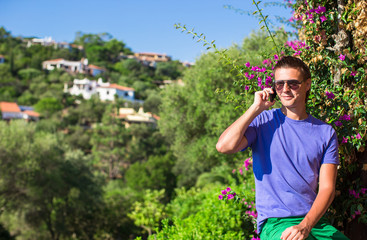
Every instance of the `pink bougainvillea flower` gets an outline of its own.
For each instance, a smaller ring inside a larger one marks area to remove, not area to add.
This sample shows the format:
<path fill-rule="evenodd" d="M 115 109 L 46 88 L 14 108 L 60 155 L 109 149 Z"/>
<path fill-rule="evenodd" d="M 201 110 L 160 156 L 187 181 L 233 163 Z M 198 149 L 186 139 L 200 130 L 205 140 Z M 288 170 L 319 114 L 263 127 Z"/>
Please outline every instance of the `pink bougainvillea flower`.
<path fill-rule="evenodd" d="M 233 194 L 229 194 L 228 196 L 228 200 L 235 198 L 234 197 L 234 195 Z"/>
<path fill-rule="evenodd" d="M 326 91 L 325 94 L 327 97 L 327 98 L 332 99 L 336 98 L 335 97 L 335 95 L 331 92 Z"/>
<path fill-rule="evenodd" d="M 359 133 L 356 135 L 356 139 L 361 139 L 361 135 Z"/>
<path fill-rule="evenodd" d="M 348 142 L 348 138 L 343 137 L 343 139 L 341 143 L 347 143 Z"/>
<path fill-rule="evenodd" d="M 361 188 L 361 193 L 364 194 L 366 193 L 367 189 L 367 188 Z"/>
<path fill-rule="evenodd" d="M 340 117 L 339 116 L 339 120 L 341 120 L 350 121 L 351 119 L 350 115 L 344 115 Z"/>
<path fill-rule="evenodd" d="M 249 73 L 247 72 L 246 71 L 244 75 L 248 78 L 250 77 Z"/>
<path fill-rule="evenodd" d="M 233 168 L 232 173 L 235 173 L 236 171 L 236 169 L 234 169 Z"/>
<path fill-rule="evenodd" d="M 248 77 L 249 79 L 249 80 L 254 78 L 255 76 L 256 75 L 252 74 Z"/>
<path fill-rule="evenodd" d="M 327 20 L 328 19 L 324 16 L 321 16 L 320 18 L 321 22 L 323 22 Z"/>
<path fill-rule="evenodd" d="M 228 186 L 226 189 L 227 192 L 230 192 L 231 190 L 230 186 L 229 188 Z"/>
<path fill-rule="evenodd" d="M 225 195 L 227 194 L 226 190 L 222 190 L 221 192 L 224 196 Z"/>
<path fill-rule="evenodd" d="M 326 8 L 324 6 L 320 6 L 314 11 L 319 14 L 322 13 L 326 12 Z"/>
<path fill-rule="evenodd" d="M 357 72 L 358 71 L 351 71 L 351 75 L 350 73 L 351 76 L 356 76 Z"/>
<path fill-rule="evenodd" d="M 250 87 L 246 85 L 245 88 L 246 91 L 249 90 Z"/>
<path fill-rule="evenodd" d="M 239 171 L 242 176 L 243 172 L 242 167 Z"/>
<path fill-rule="evenodd" d="M 244 65 L 249 68 L 251 66 L 249 62 L 248 62 Z"/>
<path fill-rule="evenodd" d="M 279 57 L 276 53 L 274 56 L 275 61 L 276 60 L 280 59 L 279 58 Z"/>
<path fill-rule="evenodd" d="M 345 60 L 345 55 L 341 54 L 340 53 L 339 58 L 342 62 L 343 61 Z"/>
<path fill-rule="evenodd" d="M 220 200 L 224 199 L 223 198 L 223 195 L 219 195 L 218 198 Z"/>
<path fill-rule="evenodd" d="M 335 125 L 339 127 L 343 125 L 342 124 L 340 121 L 335 121 Z"/>

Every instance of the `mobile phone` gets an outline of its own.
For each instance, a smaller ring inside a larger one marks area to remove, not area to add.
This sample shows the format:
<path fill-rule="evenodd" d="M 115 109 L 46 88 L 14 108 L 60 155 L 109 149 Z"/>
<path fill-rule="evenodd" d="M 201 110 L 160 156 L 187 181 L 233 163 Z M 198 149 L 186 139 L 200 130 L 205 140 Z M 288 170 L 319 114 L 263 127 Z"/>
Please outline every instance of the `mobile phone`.
<path fill-rule="evenodd" d="M 277 95 L 274 85 L 271 87 L 273 91 L 273 93 L 269 95 L 269 101 L 272 102 L 273 102 Z"/>

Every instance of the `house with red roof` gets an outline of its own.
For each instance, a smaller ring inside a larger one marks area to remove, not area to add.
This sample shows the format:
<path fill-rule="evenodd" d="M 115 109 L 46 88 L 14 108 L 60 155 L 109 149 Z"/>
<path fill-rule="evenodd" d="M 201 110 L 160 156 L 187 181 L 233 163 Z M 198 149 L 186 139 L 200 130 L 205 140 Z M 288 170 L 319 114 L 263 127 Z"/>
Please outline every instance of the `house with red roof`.
<path fill-rule="evenodd" d="M 156 63 L 159 62 L 166 62 L 171 60 L 171 57 L 165 54 L 148 52 L 143 52 L 139 53 L 134 53 L 134 55 L 130 55 L 126 57 L 131 58 L 132 58 L 137 60 L 143 64 L 147 66 L 156 67 Z"/>
<path fill-rule="evenodd" d="M 43 69 L 51 71 L 55 69 L 61 69 L 66 71 L 70 73 L 87 73 L 88 71 L 88 60 L 86 59 L 82 59 L 79 61 L 69 61 L 62 58 L 58 58 L 60 59 L 55 59 L 44 61 L 42 63 L 42 67 Z"/>
<path fill-rule="evenodd" d="M 149 125 L 155 128 L 157 126 L 157 122 L 160 118 L 160 117 L 156 115 L 149 112 L 144 112 L 143 108 L 141 107 L 140 107 L 138 112 L 137 112 L 132 108 L 120 108 L 118 113 L 116 116 L 116 118 L 121 120 L 124 124 L 125 128 L 129 128 L 132 124 L 144 124 Z"/>
<path fill-rule="evenodd" d="M 83 96 L 84 99 L 90 99 L 94 95 L 98 95 L 101 101 L 114 101 L 116 97 L 129 101 L 136 102 L 142 102 L 135 99 L 135 90 L 132 88 L 123 86 L 116 84 L 112 84 L 108 82 L 103 82 L 101 78 L 98 79 L 98 81 L 86 79 L 74 79 L 72 88 L 68 88 L 67 84 L 64 87 L 64 92 L 68 92 L 72 95 L 78 96 L 79 95 Z"/>
<path fill-rule="evenodd" d="M 115 100 L 115 96 L 122 99 L 130 101 L 136 101 L 135 98 L 135 90 L 132 88 L 127 87 L 116 84 L 104 84 L 106 85 L 101 85 L 97 87 L 97 92 L 101 100 L 104 101 L 108 100 L 109 101 L 113 101 Z"/>
<path fill-rule="evenodd" d="M 55 59 L 44 61 L 43 61 L 42 65 L 43 69 L 51 71 L 55 69 L 61 69 L 66 71 L 70 73 L 77 73 L 88 74 L 94 76 L 104 73 L 106 70 L 103 68 L 95 65 L 89 64 L 88 66 L 88 59 L 83 58 L 79 61 L 69 61 L 62 58 L 58 58 L 60 59 Z"/>
<path fill-rule="evenodd" d="M 18 104 L 14 102 L 0 102 L 0 107 L 1 115 L 3 120 L 22 119 L 34 121 L 38 121 L 40 116 L 40 114 L 34 111 L 32 107 L 22 106 L 18 106 Z"/>

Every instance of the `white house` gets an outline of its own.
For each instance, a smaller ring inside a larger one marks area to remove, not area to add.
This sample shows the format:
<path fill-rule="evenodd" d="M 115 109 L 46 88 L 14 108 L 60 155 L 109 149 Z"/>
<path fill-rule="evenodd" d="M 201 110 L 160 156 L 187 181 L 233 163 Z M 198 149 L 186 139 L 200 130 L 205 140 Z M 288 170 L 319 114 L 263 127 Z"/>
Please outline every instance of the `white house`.
<path fill-rule="evenodd" d="M 97 90 L 97 81 L 87 79 L 87 78 L 83 79 L 74 79 L 73 84 L 73 85 L 69 90 L 70 94 L 73 95 L 82 95 L 84 99 L 90 99 L 92 96 L 93 95 L 97 93 L 96 88 Z M 67 88 L 64 90 L 67 91 Z"/>
<path fill-rule="evenodd" d="M 58 59 L 48 60 L 43 62 L 42 65 L 43 69 L 49 70 L 51 71 L 55 69 L 62 69 L 72 73 L 86 73 L 88 70 L 88 60 L 86 59 L 81 59 L 81 61 L 68 61 L 64 59 L 60 58 Z"/>
<path fill-rule="evenodd" d="M 27 46 L 28 47 L 32 46 L 33 45 L 51 46 L 52 46 L 56 44 L 56 42 L 51 38 L 53 37 L 47 37 L 43 38 L 34 38 L 28 41 Z"/>
<path fill-rule="evenodd" d="M 115 99 L 115 95 L 119 98 L 130 101 L 135 101 L 135 90 L 132 88 L 122 86 L 115 84 L 109 84 L 108 86 L 104 85 L 105 86 L 99 86 L 97 87 L 97 91 L 99 95 L 99 98 L 103 101 L 109 100 L 110 101 L 114 101 Z"/>
<path fill-rule="evenodd" d="M 64 92 L 68 92 L 72 95 L 82 95 L 84 99 L 90 99 L 93 95 L 98 94 L 100 100 L 105 101 L 115 101 L 115 94 L 119 98 L 130 101 L 139 101 L 135 99 L 135 90 L 132 88 L 121 86 L 116 84 L 104 83 L 100 77 L 98 81 L 86 79 L 74 79 L 73 85 L 69 90 L 65 84 L 64 88 Z"/>

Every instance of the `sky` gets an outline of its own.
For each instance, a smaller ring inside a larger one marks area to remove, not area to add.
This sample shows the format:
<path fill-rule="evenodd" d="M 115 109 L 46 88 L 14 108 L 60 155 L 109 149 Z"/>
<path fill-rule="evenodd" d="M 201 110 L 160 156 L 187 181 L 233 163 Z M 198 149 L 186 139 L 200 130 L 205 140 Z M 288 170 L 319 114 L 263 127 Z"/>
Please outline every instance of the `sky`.
<path fill-rule="evenodd" d="M 51 37 L 58 42 L 72 42 L 75 38 L 76 32 L 97 34 L 107 32 L 117 39 L 124 42 L 133 52 L 155 52 L 169 55 L 175 60 L 194 62 L 207 49 L 201 44 L 193 40 L 192 36 L 175 29 L 174 24 L 179 23 L 195 30 L 195 32 L 204 34 L 209 41 L 215 40 L 217 47 L 224 48 L 235 44 L 241 44 L 243 39 L 253 31 L 258 30 L 260 26 L 256 18 L 243 13 L 256 11 L 256 7 L 252 4 L 252 0 L 120 0 L 106 0 L 102 1 L 92 0 L 65 0 L 61 1 L 47 0 L 0 0 L 0 25 L 14 36 L 33 37 Z M 264 7 L 264 13 L 270 16 L 291 17 L 290 10 L 283 7 L 269 6 Z M 264 0 L 261 6 L 265 2 L 275 2 Z M 224 8 L 230 5 L 232 9 Z M 233 9 L 240 9 L 240 12 Z"/>

